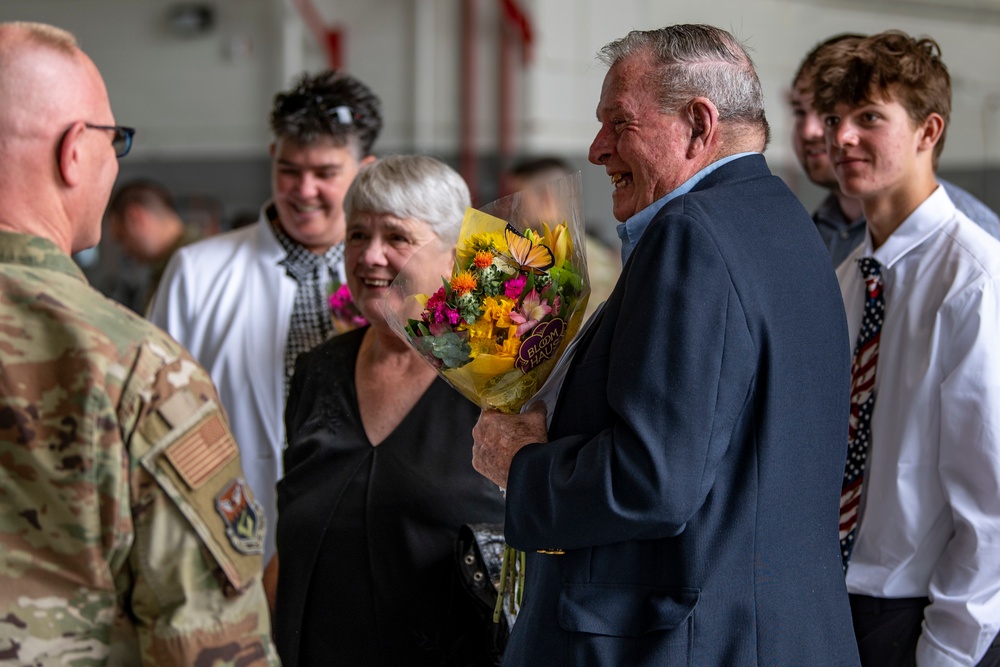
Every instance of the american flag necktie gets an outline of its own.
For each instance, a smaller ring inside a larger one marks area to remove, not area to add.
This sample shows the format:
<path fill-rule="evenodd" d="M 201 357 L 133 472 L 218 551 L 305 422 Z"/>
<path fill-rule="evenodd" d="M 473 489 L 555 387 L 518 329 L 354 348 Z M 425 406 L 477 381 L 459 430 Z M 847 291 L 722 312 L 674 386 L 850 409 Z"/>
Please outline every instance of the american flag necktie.
<path fill-rule="evenodd" d="M 853 548 L 858 524 L 864 475 L 871 438 L 871 419 L 875 401 L 875 379 L 878 357 L 880 335 L 884 317 L 885 307 L 879 261 L 866 256 L 858 260 L 860 270 L 865 281 L 866 295 L 863 318 L 853 359 L 852 370 L 848 451 L 840 502 L 840 541 L 843 566 L 846 573 Z"/>

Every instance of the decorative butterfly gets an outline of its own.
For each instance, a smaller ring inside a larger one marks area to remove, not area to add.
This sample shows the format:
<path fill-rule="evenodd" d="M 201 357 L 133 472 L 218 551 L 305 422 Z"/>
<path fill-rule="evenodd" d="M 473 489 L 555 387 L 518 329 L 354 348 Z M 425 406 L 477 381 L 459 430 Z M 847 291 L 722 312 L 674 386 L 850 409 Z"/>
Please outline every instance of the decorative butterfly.
<path fill-rule="evenodd" d="M 547 246 L 536 242 L 524 236 L 509 223 L 505 230 L 505 239 L 508 246 L 509 258 L 522 270 L 532 270 L 538 273 L 542 273 L 553 266 L 555 261 L 553 253 Z"/>

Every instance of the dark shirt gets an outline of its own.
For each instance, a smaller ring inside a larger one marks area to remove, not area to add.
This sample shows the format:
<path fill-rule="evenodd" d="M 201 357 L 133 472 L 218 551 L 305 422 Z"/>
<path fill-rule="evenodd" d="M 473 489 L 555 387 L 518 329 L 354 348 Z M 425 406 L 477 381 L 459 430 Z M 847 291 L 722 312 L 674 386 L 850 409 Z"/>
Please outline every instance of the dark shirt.
<path fill-rule="evenodd" d="M 332 339 L 298 358 L 286 410 L 288 445 L 285 456 L 286 475 L 278 484 L 278 526 L 279 576 L 275 639 L 285 667 L 334 664 L 366 666 L 484 664 L 485 635 L 476 634 L 488 627 L 471 614 L 471 598 L 455 587 L 455 543 L 462 523 L 502 522 L 505 507 L 500 490 L 471 467 L 472 430 L 480 411 L 438 377 L 392 434 L 375 447 L 369 442 L 361 422 L 354 377 L 355 363 L 365 328 Z"/>
<path fill-rule="evenodd" d="M 840 265 L 854 249 L 864 241 L 866 225 L 864 215 L 852 221 L 846 218 L 840 208 L 835 195 L 831 192 L 817 208 L 812 217 L 821 236 L 830 253 L 835 267 Z M 938 182 L 946 191 L 952 201 L 959 210 L 993 236 L 1000 239 L 1000 217 L 970 193 L 951 183 L 939 178 Z"/>

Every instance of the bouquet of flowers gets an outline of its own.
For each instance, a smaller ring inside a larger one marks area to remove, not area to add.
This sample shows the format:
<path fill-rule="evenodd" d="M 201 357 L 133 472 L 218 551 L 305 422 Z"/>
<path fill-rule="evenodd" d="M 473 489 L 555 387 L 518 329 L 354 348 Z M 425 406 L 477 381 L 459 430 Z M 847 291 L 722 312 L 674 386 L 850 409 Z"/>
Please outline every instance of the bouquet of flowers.
<path fill-rule="evenodd" d="M 353 300 L 348 285 L 335 282 L 328 297 L 328 302 L 335 333 L 339 335 L 351 330 L 368 325 L 366 318 L 361 314 Z"/>
<path fill-rule="evenodd" d="M 538 391 L 581 324 L 589 292 L 578 192 L 579 175 L 542 185 L 540 192 L 514 194 L 479 210 L 467 209 L 459 236 L 453 272 L 431 293 L 414 292 L 404 269 L 391 286 L 386 303 L 386 319 L 455 389 L 480 406 L 516 414 Z M 545 207 L 549 220 L 535 203 L 541 194 L 549 194 L 547 201 L 556 203 Z"/>
<path fill-rule="evenodd" d="M 580 175 L 576 174 L 499 200 L 479 210 L 467 209 L 459 235 L 453 271 L 436 286 L 427 286 L 408 274 L 405 266 L 391 285 L 383 306 L 386 319 L 400 337 L 409 342 L 453 387 L 480 406 L 509 413 L 519 412 L 543 385 L 583 322 L 589 291 L 580 196 Z M 524 555 L 505 545 L 495 618 L 497 623 L 505 601 L 509 601 L 509 618 L 516 614 L 523 593 Z"/>

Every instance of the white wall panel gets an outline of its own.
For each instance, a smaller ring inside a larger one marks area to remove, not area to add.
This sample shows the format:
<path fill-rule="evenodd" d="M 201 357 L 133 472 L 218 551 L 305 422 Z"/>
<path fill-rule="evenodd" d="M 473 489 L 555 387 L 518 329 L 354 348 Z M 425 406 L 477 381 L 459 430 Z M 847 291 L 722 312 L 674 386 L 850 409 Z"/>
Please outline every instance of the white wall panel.
<path fill-rule="evenodd" d="M 943 160 L 943 167 L 979 168 L 1000 163 L 1000 29 L 1000 0 L 881 0 L 716 0 L 700 3 L 659 0 L 521 0 L 532 19 L 536 40 L 533 61 L 515 83 L 517 149 L 533 153 L 552 151 L 582 159 L 596 129 L 594 111 L 604 72 L 593 57 L 598 47 L 634 28 L 649 28 L 676 22 L 707 22 L 729 28 L 748 42 L 759 69 L 775 137 L 768 155 L 774 165 L 790 165 L 789 119 L 783 102 L 789 80 L 802 55 L 818 41 L 841 31 L 873 32 L 894 27 L 937 38 L 955 80 L 954 115 Z M 117 118 L 140 128 L 136 159 L 261 156 L 269 141 L 267 114 L 274 91 L 288 83 L 289 63 L 299 62 L 312 70 L 323 66 L 324 54 L 284 0 L 208 0 L 217 13 L 217 26 L 209 35 L 182 40 L 166 31 L 163 19 L 171 0 L 2 0 L 0 20 L 23 19 L 47 21 L 73 30 L 106 77 Z M 346 68 L 370 84 L 384 101 L 387 127 L 378 147 L 385 152 L 421 149 L 453 157 L 460 145 L 461 0 L 313 0 L 325 20 L 344 29 Z M 500 13 L 498 0 L 477 0 L 475 101 L 478 151 L 497 151 L 498 88 L 497 33 Z M 417 2 L 433 3 L 432 18 L 420 34 L 415 29 Z M 414 52 L 421 37 L 429 41 L 420 62 L 433 76 L 421 82 Z"/>
<path fill-rule="evenodd" d="M 165 0 L 5 0 L 0 5 L 0 20 L 31 20 L 49 22 L 72 31 L 105 76 L 117 121 L 140 128 L 134 151 L 137 159 L 182 155 L 241 155 L 267 151 L 266 111 L 273 88 L 276 43 L 271 0 L 230 0 L 214 2 L 218 27 L 209 35 L 179 39 L 167 30 L 165 16 L 170 3 Z M 232 57 L 228 49 L 234 43 L 251 46 L 252 51 Z"/>

